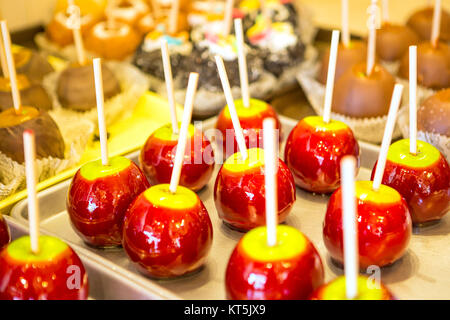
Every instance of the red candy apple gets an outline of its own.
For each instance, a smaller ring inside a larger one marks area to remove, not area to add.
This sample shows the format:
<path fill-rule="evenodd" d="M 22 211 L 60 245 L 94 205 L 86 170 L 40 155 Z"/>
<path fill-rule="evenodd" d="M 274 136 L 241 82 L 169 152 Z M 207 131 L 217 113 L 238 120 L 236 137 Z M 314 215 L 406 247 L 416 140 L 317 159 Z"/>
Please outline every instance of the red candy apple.
<path fill-rule="evenodd" d="M 103 166 L 101 160 L 93 161 L 83 165 L 74 177 L 69 188 L 66 204 L 70 219 L 76 233 L 89 245 L 101 247 L 121 246 L 123 220 L 127 208 L 134 199 L 149 186 L 148 182 L 139 167 L 130 160 L 123 157 L 114 157 L 109 159 L 109 165 Z"/>
<path fill-rule="evenodd" d="M 213 231 L 211 222 L 207 211 L 200 199 L 193 191 L 178 185 L 176 193 L 170 192 L 168 184 L 160 184 L 149 188 L 135 199 L 128 209 L 125 219 L 123 237 L 123 246 L 130 259 L 136 264 L 139 270 L 150 277 L 161 278 L 167 278 L 181 276 L 199 269 L 204 263 L 212 245 Z"/>
<path fill-rule="evenodd" d="M 257 148 L 248 149 L 248 157 L 244 162 L 239 151 L 227 159 L 221 168 L 216 179 L 214 189 L 214 195 L 215 205 L 220 218 L 227 224 L 234 228 L 246 231 L 258 226 L 265 225 L 265 189 L 264 166 L 264 150 Z M 294 180 L 291 173 L 283 161 L 279 159 L 278 164 L 277 180 L 278 200 L 278 221 L 283 222 L 292 208 L 296 196 Z"/>
<path fill-rule="evenodd" d="M 299 231 L 292 227 L 284 225 L 277 225 L 277 244 L 272 247 L 267 245 L 267 227 L 258 227 L 250 231 L 241 238 L 230 257 L 227 267 L 225 281 L 227 298 L 239 300 L 280 300 L 307 299 L 311 293 L 323 283 L 324 277 L 323 266 L 319 255 L 313 244 Z"/>
<path fill-rule="evenodd" d="M 403 256 L 407 248 L 412 232 L 412 224 L 410 214 L 406 202 L 397 191 L 382 184 L 377 192 L 373 190 L 371 181 L 357 181 L 355 187 L 357 202 L 357 207 L 359 258 L 360 268 L 365 269 L 372 264 L 381 267 L 390 265 Z M 343 263 L 343 238 L 341 188 L 338 188 L 332 195 L 329 201 L 323 227 L 323 239 L 332 259 L 341 264 Z"/>
<path fill-rule="evenodd" d="M 154 132 L 147 140 L 140 153 L 140 165 L 147 177 L 151 185 L 161 184 L 170 182 L 178 140 L 178 135 L 174 134 L 172 128 L 171 124 L 167 124 Z M 190 125 L 188 131 L 190 138 L 186 150 L 180 178 L 180 185 L 184 186 L 194 191 L 202 189 L 208 182 L 213 172 L 214 166 L 214 155 L 211 143 L 203 134 L 200 130 Z"/>
<path fill-rule="evenodd" d="M 12 242 L 0 252 L 0 300 L 80 300 L 87 299 L 88 295 L 88 281 L 87 274 L 81 261 L 75 252 L 64 242 L 56 238 L 48 236 L 39 236 L 39 243 L 40 250 L 38 254 L 32 253 L 30 246 L 30 236 L 24 236 Z"/>
<path fill-rule="evenodd" d="M 234 100 L 236 110 L 246 143 L 247 148 L 254 148 L 258 147 L 262 148 L 263 144 L 262 132 L 263 120 L 267 118 L 274 118 L 276 121 L 276 129 L 282 129 L 276 113 L 270 105 L 263 101 L 255 99 L 250 99 L 250 107 L 245 107 L 242 99 Z M 226 158 L 239 151 L 231 118 L 228 106 L 226 106 L 219 115 L 217 120 L 216 127 L 220 132 L 221 136 L 217 137 L 217 144 L 218 146 L 222 145 L 224 157 Z"/>
<path fill-rule="evenodd" d="M 320 116 L 310 116 L 301 120 L 291 132 L 287 140 L 285 150 L 285 161 L 292 173 L 294 177 L 296 185 L 308 191 L 319 193 L 330 193 L 339 187 L 340 183 L 340 160 L 347 155 L 351 155 L 358 159 L 357 165 L 359 168 L 359 146 L 351 130 L 347 125 L 340 121 L 332 120 L 326 124 Z"/>
<path fill-rule="evenodd" d="M 358 278 L 358 295 L 354 300 L 393 300 L 395 299 L 392 293 L 381 283 L 377 284 L 373 284 L 369 278 L 360 275 Z M 313 292 L 314 293 L 310 296 L 310 300 L 347 300 L 346 295 L 346 281 L 345 276 L 341 276 L 328 283 L 323 285 Z"/>
<path fill-rule="evenodd" d="M 418 152 L 415 156 L 409 152 L 410 139 L 403 139 L 392 144 L 389 149 L 384 173 L 382 183 L 391 187 L 398 191 L 405 199 L 408 204 L 412 218 L 413 224 L 423 224 L 441 219 L 450 209 L 450 168 L 444 156 L 434 146 L 422 141 L 417 141 Z M 375 172 L 376 164 L 372 172 L 372 180 Z"/>
<path fill-rule="evenodd" d="M 6 245 L 11 241 L 9 240 L 11 240 L 8 226 L 2 215 L 0 213 L 0 250 Z"/>

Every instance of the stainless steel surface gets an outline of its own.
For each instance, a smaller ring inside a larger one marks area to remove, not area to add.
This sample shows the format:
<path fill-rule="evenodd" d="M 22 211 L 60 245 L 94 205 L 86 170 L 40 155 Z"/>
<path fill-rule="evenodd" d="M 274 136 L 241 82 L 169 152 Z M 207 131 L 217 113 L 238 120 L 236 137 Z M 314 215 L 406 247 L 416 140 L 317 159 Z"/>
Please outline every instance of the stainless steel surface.
<path fill-rule="evenodd" d="M 54 234 L 70 243 L 76 251 L 89 253 L 89 258 L 98 263 L 98 272 L 114 272 L 119 277 L 124 277 L 149 289 L 150 294 L 162 299 L 179 297 L 185 299 L 225 299 L 224 276 L 228 259 L 235 245 L 243 234 L 225 227 L 218 218 L 213 199 L 213 186 L 219 166 L 217 166 L 209 185 L 198 193 L 209 213 L 214 227 L 214 236 L 213 245 L 206 266 L 199 272 L 190 276 L 174 280 L 152 280 L 138 273 L 122 249 L 108 250 L 100 250 L 86 246 L 72 229 L 65 207 L 66 195 L 70 180 L 41 192 L 38 196 L 41 208 L 41 228 Z M 421 230 L 412 237 L 409 248 L 405 256 L 390 267 L 381 269 L 381 279 L 399 299 L 450 299 L 450 215 L 447 215 L 440 223 Z M 322 239 L 322 223 L 329 197 L 313 194 L 297 189 L 297 199 L 286 223 L 299 229 L 313 242 L 321 255 L 325 270 L 325 280 L 329 282 L 343 271 L 331 263 Z M 372 145 L 360 142 L 361 152 L 361 168 L 357 179 L 364 180 L 369 179 L 372 166 L 376 160 L 378 149 Z M 22 224 L 27 224 L 27 200 L 18 204 L 12 211 L 12 216 Z M 285 138 L 297 122 L 281 117 Z M 214 118 L 203 123 L 203 129 L 211 128 L 214 122 Z M 133 153 L 130 158 L 137 162 L 138 153 Z"/>
<path fill-rule="evenodd" d="M 69 243 L 79 256 L 83 263 L 88 274 L 89 288 L 89 300 L 126 300 L 130 299 L 134 300 L 173 299 L 177 298 L 170 293 L 158 290 L 156 295 L 153 289 L 125 277 L 116 272 L 111 264 L 104 264 L 96 259 L 89 258 L 94 255 L 90 252 L 77 247 Z M 10 229 L 12 240 L 16 239 L 24 235 L 28 234 L 28 229 L 27 225 L 22 223 L 9 216 L 4 216 Z M 43 234 L 52 235 L 56 235 L 42 228 Z"/>

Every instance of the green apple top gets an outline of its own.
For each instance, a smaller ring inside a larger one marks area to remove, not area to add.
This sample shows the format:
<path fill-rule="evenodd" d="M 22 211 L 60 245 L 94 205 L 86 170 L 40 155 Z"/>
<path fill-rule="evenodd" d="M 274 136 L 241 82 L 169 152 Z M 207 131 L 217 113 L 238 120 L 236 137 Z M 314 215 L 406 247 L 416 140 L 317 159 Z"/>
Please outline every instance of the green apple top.
<path fill-rule="evenodd" d="M 121 156 L 117 156 L 109 159 L 109 165 L 105 166 L 102 163 L 101 159 L 93 161 L 87 163 L 81 167 L 80 172 L 83 178 L 93 181 L 93 180 L 116 174 L 124 170 L 130 166 L 131 160 Z"/>
<path fill-rule="evenodd" d="M 369 278 L 359 275 L 357 281 L 358 295 L 355 300 L 383 300 L 390 296 L 390 294 L 385 287 L 381 285 L 369 284 L 370 280 Z M 340 276 L 328 284 L 322 292 L 321 298 L 324 300 L 347 300 L 346 296 L 345 283 L 345 276 Z"/>
<path fill-rule="evenodd" d="M 323 117 L 319 116 L 309 116 L 303 119 L 303 121 L 311 127 L 312 127 L 320 131 L 327 132 L 332 131 L 330 132 L 334 132 L 343 130 L 347 130 L 350 128 L 343 122 L 331 119 L 328 123 L 327 123 L 323 121 Z"/>
<path fill-rule="evenodd" d="M 170 185 L 168 184 L 160 184 L 151 187 L 144 192 L 145 198 L 151 203 L 156 206 L 179 210 L 189 209 L 195 207 L 199 202 L 198 196 L 194 192 L 187 188 L 179 185 L 177 188 L 176 193 L 172 193 L 169 189 Z"/>
<path fill-rule="evenodd" d="M 255 116 L 258 115 L 268 109 L 268 105 L 266 102 L 256 99 L 250 99 L 250 105 L 249 107 L 245 107 L 242 99 L 239 99 L 234 101 L 236 111 L 239 117 L 246 118 L 250 118 Z M 225 106 L 224 114 L 226 118 L 231 119 L 231 116 L 228 107 L 228 105 Z"/>
<path fill-rule="evenodd" d="M 439 150 L 432 145 L 428 143 L 423 141 L 417 140 L 417 154 L 410 154 L 410 139 L 403 139 L 393 143 L 389 148 L 387 156 L 387 160 L 395 163 L 404 165 L 408 167 L 415 168 L 425 168 L 430 166 L 437 162 L 440 158 L 440 154 Z"/>
<path fill-rule="evenodd" d="M 355 191 L 357 199 L 374 203 L 383 204 L 392 204 L 397 203 L 401 201 L 401 195 L 394 189 L 388 186 L 381 184 L 378 191 L 373 190 L 373 181 L 356 181 Z"/>
<path fill-rule="evenodd" d="M 277 245 L 273 246 L 268 246 L 267 241 L 267 228 L 264 226 L 258 227 L 251 230 L 242 238 L 241 247 L 249 257 L 257 261 L 266 262 L 270 262 L 284 260 L 289 260 L 302 254 L 307 246 L 308 241 L 302 233 L 293 227 L 285 225 L 277 225 Z"/>
<path fill-rule="evenodd" d="M 244 161 L 242 158 L 241 152 L 238 152 L 232 155 L 227 159 L 223 165 L 223 168 L 230 172 L 237 173 L 242 172 L 260 167 L 264 165 L 264 150 L 260 148 L 252 148 L 248 150 L 248 156 Z"/>
<path fill-rule="evenodd" d="M 172 141 L 177 142 L 179 137 L 179 135 L 178 134 L 174 134 L 172 126 L 173 125 L 169 123 L 159 128 L 153 133 L 153 137 L 163 141 Z M 192 137 L 195 133 L 195 129 L 194 125 L 190 124 L 188 128 L 188 137 Z M 181 126 L 181 123 L 178 123 L 179 127 Z"/>
<path fill-rule="evenodd" d="M 44 262 L 53 260 L 66 250 L 69 248 L 67 244 L 61 240 L 57 238 L 44 235 L 39 236 L 39 247 L 40 249 L 38 254 L 34 254 L 31 250 L 30 241 L 30 236 L 24 236 L 15 240 L 9 244 L 6 250 L 9 256 L 13 259 L 21 263 Z"/>

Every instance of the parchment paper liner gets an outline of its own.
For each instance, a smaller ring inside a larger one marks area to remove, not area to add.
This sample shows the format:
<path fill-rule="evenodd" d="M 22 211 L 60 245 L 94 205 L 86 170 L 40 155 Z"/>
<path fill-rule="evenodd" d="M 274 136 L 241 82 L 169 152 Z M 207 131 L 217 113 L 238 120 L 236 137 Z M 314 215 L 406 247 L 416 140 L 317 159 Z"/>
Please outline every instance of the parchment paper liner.
<path fill-rule="evenodd" d="M 105 102 L 105 118 L 107 126 L 119 119 L 131 114 L 132 111 L 138 100 L 147 90 L 149 86 L 149 79 L 138 69 L 131 65 L 125 63 L 108 61 L 107 65 L 117 77 L 121 87 L 121 93 L 113 97 Z M 97 109 L 95 108 L 85 112 L 79 112 L 63 108 L 59 102 L 56 92 L 58 78 L 61 72 L 57 71 L 47 76 L 44 80 L 43 84 L 51 96 L 53 101 L 53 110 L 49 112 L 56 122 L 64 121 L 68 118 L 77 121 L 80 119 L 88 119 L 97 129 L 98 123 Z"/>

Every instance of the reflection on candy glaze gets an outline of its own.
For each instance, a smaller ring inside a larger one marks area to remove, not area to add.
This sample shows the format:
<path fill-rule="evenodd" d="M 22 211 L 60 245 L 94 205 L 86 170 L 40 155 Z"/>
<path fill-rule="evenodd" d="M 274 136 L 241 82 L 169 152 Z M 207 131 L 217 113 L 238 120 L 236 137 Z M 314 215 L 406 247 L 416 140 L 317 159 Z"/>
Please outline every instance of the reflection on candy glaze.
<path fill-rule="evenodd" d="M 294 34 L 294 30 L 291 24 L 286 22 L 270 22 L 265 19 L 261 16 L 258 16 L 255 25 L 248 30 L 247 35 L 251 44 L 263 49 L 268 49 L 273 52 L 278 52 L 283 50 L 296 44 L 298 40 L 296 35 Z"/>
<path fill-rule="evenodd" d="M 160 24 L 156 28 L 157 30 L 152 31 L 147 34 L 144 41 L 142 49 L 147 52 L 150 52 L 156 50 L 160 50 L 161 46 L 161 43 L 163 39 L 167 41 L 169 47 L 170 53 L 177 53 L 187 55 L 191 52 L 192 48 L 192 44 L 188 40 L 189 36 L 187 32 L 183 31 L 173 36 L 165 34 L 165 29 L 164 25 Z"/>

